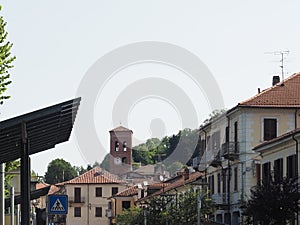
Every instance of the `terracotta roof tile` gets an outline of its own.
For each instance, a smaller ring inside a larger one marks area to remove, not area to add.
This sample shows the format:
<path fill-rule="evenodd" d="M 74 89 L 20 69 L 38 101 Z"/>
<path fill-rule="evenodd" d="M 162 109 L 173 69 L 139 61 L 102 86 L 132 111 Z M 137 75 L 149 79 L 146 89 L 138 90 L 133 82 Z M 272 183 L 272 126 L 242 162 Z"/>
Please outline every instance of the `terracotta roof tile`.
<path fill-rule="evenodd" d="M 131 187 L 130 187 L 116 194 L 115 197 L 126 197 L 133 196 L 138 194 L 138 186 L 136 185 Z M 149 190 L 152 189 L 152 190 L 155 189 L 161 189 L 162 187 L 166 187 L 170 184 L 166 183 L 153 183 L 155 184 L 150 184 L 148 188 Z M 143 185 L 142 189 L 145 189 Z"/>
<path fill-rule="evenodd" d="M 283 81 L 263 91 L 249 99 L 242 102 L 238 104 L 238 106 L 269 107 L 281 107 L 285 108 L 292 107 L 300 107 L 300 73 L 296 73 L 294 74 Z"/>
<path fill-rule="evenodd" d="M 56 185 L 73 184 L 104 184 L 123 183 L 127 183 L 124 181 L 119 179 L 118 176 L 112 174 L 106 171 L 99 167 L 95 167 L 87 172 L 71 180 L 58 184 Z"/>
<path fill-rule="evenodd" d="M 157 196 L 164 193 L 174 189 L 191 183 L 196 181 L 197 180 L 204 175 L 203 174 L 203 173 L 196 171 L 198 172 L 196 172 L 189 174 L 189 178 L 185 180 L 183 177 L 183 176 L 178 180 L 170 184 L 166 187 L 164 189 L 160 189 L 160 190 L 142 199 L 141 199 L 137 201 L 142 201 L 146 199 L 148 199 L 152 197 Z"/>
<path fill-rule="evenodd" d="M 137 186 L 134 186 L 130 187 L 116 194 L 115 197 L 127 197 L 135 195 L 139 194 L 138 193 L 138 188 Z"/>
<path fill-rule="evenodd" d="M 110 132 L 114 132 L 117 131 L 117 132 L 128 131 L 132 132 L 133 131 L 127 128 L 122 126 L 119 126 L 111 130 L 110 131 Z"/>
<path fill-rule="evenodd" d="M 52 185 L 45 183 L 37 183 L 36 186 L 36 190 L 42 189 L 46 187 L 47 187 L 51 186 L 50 187 L 48 194 L 49 195 L 55 194 L 56 193 L 60 191 L 60 188 L 54 185 Z"/>

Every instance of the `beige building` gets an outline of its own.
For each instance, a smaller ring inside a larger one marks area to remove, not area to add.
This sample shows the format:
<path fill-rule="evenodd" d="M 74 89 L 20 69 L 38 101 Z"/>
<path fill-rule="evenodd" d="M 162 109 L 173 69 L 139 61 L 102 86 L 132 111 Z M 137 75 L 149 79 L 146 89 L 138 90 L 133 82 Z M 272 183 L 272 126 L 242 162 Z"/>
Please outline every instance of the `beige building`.
<path fill-rule="evenodd" d="M 200 128 L 200 157 L 193 160 L 194 167 L 199 170 L 204 172 L 208 183 L 213 200 L 217 203 L 217 210 L 215 214 L 215 221 L 234 225 L 243 224 L 243 219 L 241 215 L 240 201 L 248 198 L 250 194 L 250 188 L 256 185 L 259 173 L 257 173 L 260 167 L 260 160 L 259 153 L 253 150 L 254 147 L 300 127 L 300 73 L 291 76 L 282 82 L 277 83 L 279 77 L 273 77 L 273 86 L 260 92 L 251 98 L 236 105 L 236 106 L 215 118 Z"/>
<path fill-rule="evenodd" d="M 118 178 L 118 177 L 104 170 L 99 167 L 97 167 L 69 181 L 60 184 L 58 185 L 63 186 L 63 194 L 68 195 L 68 212 L 66 220 L 66 225 L 107 225 L 111 224 L 111 211 L 108 209 L 111 208 L 110 203 L 109 197 L 127 188 L 126 183 Z"/>
<path fill-rule="evenodd" d="M 300 136 L 300 128 L 284 134 L 276 138 L 269 141 L 263 143 L 255 147 L 254 150 L 260 154 L 261 158 L 261 165 L 260 176 L 262 180 L 269 180 L 271 175 L 276 180 L 281 180 L 283 177 L 292 178 L 298 177 L 300 173 L 299 166 L 299 158 Z"/>

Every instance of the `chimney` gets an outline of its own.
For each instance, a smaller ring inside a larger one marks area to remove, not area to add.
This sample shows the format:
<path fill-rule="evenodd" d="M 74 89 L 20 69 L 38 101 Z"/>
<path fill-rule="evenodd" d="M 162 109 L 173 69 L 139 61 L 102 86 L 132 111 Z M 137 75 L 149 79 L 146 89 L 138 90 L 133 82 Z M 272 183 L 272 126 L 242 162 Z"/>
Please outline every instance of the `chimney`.
<path fill-rule="evenodd" d="M 184 180 L 190 179 L 189 178 L 189 169 L 187 168 L 185 168 L 183 172 L 183 176 Z"/>
<path fill-rule="evenodd" d="M 280 77 L 278 76 L 273 76 L 273 80 L 272 84 L 273 86 L 280 82 Z"/>

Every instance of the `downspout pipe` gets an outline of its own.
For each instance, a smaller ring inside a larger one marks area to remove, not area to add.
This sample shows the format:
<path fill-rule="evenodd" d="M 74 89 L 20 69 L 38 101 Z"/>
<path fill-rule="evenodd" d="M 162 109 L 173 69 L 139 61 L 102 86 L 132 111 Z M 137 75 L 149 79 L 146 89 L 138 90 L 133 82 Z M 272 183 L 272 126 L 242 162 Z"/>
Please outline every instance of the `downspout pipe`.
<path fill-rule="evenodd" d="M 292 137 L 292 138 L 296 143 L 295 150 L 296 148 L 296 163 L 295 167 L 296 171 L 295 175 L 296 173 L 297 183 L 297 190 L 299 187 L 299 172 L 298 174 L 299 168 L 298 170 L 299 166 L 299 142 L 295 137 L 295 133 Z M 297 225 L 299 225 L 299 213 L 297 210 L 297 216 L 296 221 L 297 219 Z"/>
<path fill-rule="evenodd" d="M 230 188 L 231 184 L 230 186 L 231 178 L 231 169 L 230 160 L 228 159 L 227 161 L 228 165 L 226 166 L 228 166 L 227 189 L 227 195 L 228 207 L 229 221 L 229 225 L 231 225 L 231 218 L 232 220 L 231 211 L 231 195 L 230 191 L 231 187 Z M 225 117 L 227 117 L 228 129 L 228 136 L 230 133 L 230 119 L 228 115 Z M 230 138 L 229 136 L 229 140 L 230 142 Z"/>
<path fill-rule="evenodd" d="M 205 158 L 205 172 L 204 170 L 205 174 L 205 182 L 207 182 L 207 167 L 206 163 L 207 149 L 207 144 L 208 146 L 207 139 L 207 133 L 204 128 L 203 131 L 205 135 L 205 145 L 204 154 L 203 154 Z"/>

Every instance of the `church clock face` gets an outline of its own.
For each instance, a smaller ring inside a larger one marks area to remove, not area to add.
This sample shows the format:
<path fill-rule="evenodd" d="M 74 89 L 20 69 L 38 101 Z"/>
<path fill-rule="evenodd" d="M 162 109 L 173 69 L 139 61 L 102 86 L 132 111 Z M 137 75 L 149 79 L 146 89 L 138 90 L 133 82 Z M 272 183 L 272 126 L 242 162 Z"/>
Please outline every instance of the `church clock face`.
<path fill-rule="evenodd" d="M 114 162 L 116 165 L 120 165 L 121 163 L 122 162 L 120 157 L 116 157 L 115 159 L 114 157 Z"/>

